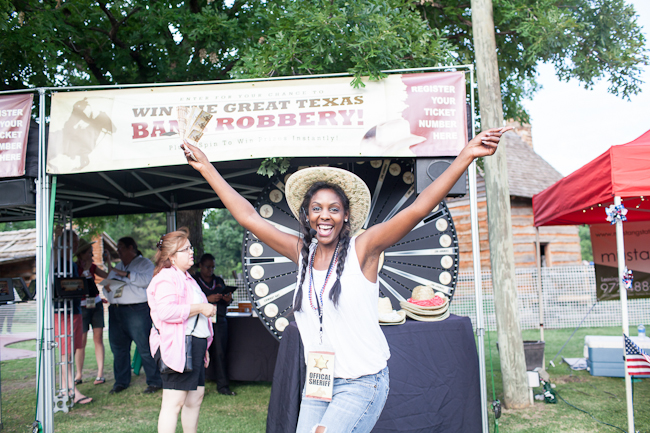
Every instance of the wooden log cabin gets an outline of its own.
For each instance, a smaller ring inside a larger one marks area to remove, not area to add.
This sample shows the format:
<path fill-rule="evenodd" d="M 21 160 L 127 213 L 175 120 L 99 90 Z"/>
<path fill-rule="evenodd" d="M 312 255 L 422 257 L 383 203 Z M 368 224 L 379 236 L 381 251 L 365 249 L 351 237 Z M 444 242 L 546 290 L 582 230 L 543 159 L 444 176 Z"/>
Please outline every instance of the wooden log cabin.
<path fill-rule="evenodd" d="M 510 194 L 515 264 L 515 268 L 525 268 L 536 267 L 536 230 L 534 226 L 532 204 L 532 196 L 543 190 L 563 177 L 559 172 L 533 151 L 530 127 L 515 125 L 517 134 L 506 134 L 502 141 L 507 153 L 508 179 Z M 578 226 L 549 226 L 539 228 L 541 249 L 542 266 L 580 265 L 582 262 Z M 459 239 L 460 259 L 460 272 L 473 271 L 469 195 L 462 197 L 448 200 L 447 204 L 452 215 Z M 482 169 L 478 168 L 477 184 L 478 190 L 478 209 L 481 267 L 483 271 L 491 269 L 490 261 L 485 186 Z"/>
<path fill-rule="evenodd" d="M 36 270 L 36 229 L 25 229 L 14 231 L 0 232 L 0 278 L 11 278 L 22 277 L 28 285 L 35 276 Z M 116 243 L 107 233 L 103 233 L 91 240 L 96 241 L 93 245 L 93 262 L 99 266 L 103 265 L 102 257 L 104 250 L 108 250 L 114 260 L 118 259 Z M 99 277 L 95 281 L 102 281 Z"/>

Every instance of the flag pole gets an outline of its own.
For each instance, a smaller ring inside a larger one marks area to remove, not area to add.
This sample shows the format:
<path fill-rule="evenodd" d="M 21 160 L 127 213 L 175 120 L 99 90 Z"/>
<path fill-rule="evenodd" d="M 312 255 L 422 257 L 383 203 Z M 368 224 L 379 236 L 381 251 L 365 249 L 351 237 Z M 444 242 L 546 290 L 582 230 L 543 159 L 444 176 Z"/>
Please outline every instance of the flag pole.
<path fill-rule="evenodd" d="M 624 238 L 622 218 L 616 218 L 616 225 L 617 257 L 619 278 L 618 278 L 622 317 L 622 326 L 623 334 L 629 336 L 629 323 L 627 299 L 627 290 L 623 281 L 625 270 L 625 261 Z M 624 358 L 624 373 L 626 392 L 626 400 L 628 424 L 628 432 L 635 433 L 634 424 L 634 414 L 632 394 L 632 384 L 630 375 L 628 369 L 628 365 L 627 356 L 624 342 L 623 346 Z M 617 206 L 621 205 L 621 196 L 614 196 L 614 204 Z"/>

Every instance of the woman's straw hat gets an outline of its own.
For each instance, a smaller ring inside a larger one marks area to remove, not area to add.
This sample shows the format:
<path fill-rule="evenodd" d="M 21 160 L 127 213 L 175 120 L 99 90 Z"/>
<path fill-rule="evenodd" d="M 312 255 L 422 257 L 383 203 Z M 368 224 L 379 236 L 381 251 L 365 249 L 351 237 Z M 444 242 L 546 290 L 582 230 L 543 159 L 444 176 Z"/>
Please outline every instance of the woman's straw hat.
<path fill-rule="evenodd" d="M 77 249 L 74 253 L 75 256 L 79 256 L 85 252 L 90 248 L 91 248 L 92 244 L 96 243 L 96 241 L 89 242 L 82 238 L 82 239 L 79 240 L 79 243 Z"/>
<path fill-rule="evenodd" d="M 378 303 L 379 321 L 380 325 L 396 325 L 403 324 L 406 319 L 406 312 L 402 310 L 397 311 L 393 309 L 390 299 L 386 297 L 380 297 Z"/>
<path fill-rule="evenodd" d="M 351 227 L 351 234 L 354 235 L 364 224 L 369 212 L 371 200 L 370 192 L 364 181 L 356 175 L 346 170 L 332 167 L 313 167 L 300 170 L 290 176 L 286 182 L 285 191 L 287 201 L 290 208 L 296 218 L 300 220 L 300 207 L 309 188 L 315 183 L 320 181 L 339 186 L 345 193 L 349 201 L 350 211 L 349 219 Z"/>

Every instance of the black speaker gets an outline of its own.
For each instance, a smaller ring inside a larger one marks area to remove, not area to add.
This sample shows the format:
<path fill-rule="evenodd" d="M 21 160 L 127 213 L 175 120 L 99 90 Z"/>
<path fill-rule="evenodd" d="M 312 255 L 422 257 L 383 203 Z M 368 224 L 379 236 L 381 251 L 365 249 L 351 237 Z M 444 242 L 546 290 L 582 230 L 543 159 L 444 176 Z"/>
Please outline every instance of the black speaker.
<path fill-rule="evenodd" d="M 12 302 L 15 301 L 13 286 L 13 280 L 10 278 L 0 278 L 0 304 L 4 305 L 8 302 Z"/>
<path fill-rule="evenodd" d="M 23 278 L 17 277 L 12 278 L 14 288 L 22 301 L 28 301 L 34 299 L 35 295 L 35 278 L 28 287 L 25 282 Z"/>
<path fill-rule="evenodd" d="M 418 195 L 445 171 L 450 166 L 454 159 L 451 157 L 449 158 L 420 158 L 416 159 L 415 172 L 416 191 Z M 447 195 L 449 197 L 457 197 L 467 195 L 467 173 L 465 171 L 457 182 L 452 188 Z"/>
<path fill-rule="evenodd" d="M 82 277 L 55 277 L 55 288 L 56 298 L 81 298 L 87 296 L 89 292 L 86 278 Z"/>
<path fill-rule="evenodd" d="M 0 195 L 0 208 L 18 206 L 34 206 L 36 202 L 35 186 L 33 178 L 20 178 L 20 179 L 0 181 L 0 191 L 3 191 Z"/>

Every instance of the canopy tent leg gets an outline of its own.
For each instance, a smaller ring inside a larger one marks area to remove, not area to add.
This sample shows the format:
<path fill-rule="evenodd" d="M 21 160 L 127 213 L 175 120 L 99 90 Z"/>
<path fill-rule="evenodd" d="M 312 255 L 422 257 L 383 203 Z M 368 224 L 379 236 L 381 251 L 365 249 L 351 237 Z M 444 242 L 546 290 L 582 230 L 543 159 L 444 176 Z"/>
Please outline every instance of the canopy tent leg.
<path fill-rule="evenodd" d="M 627 290 L 623 282 L 625 270 L 625 260 L 624 237 L 623 224 L 621 219 L 617 217 L 616 222 L 617 256 L 619 279 L 618 278 L 622 315 L 622 326 L 623 334 L 629 336 L 629 321 L 627 299 Z M 623 345 L 624 355 L 624 361 L 626 396 L 627 415 L 628 421 L 628 431 L 632 433 L 635 432 L 634 427 L 634 413 L 632 393 L 632 384 L 628 369 L 627 355 L 625 355 L 625 345 Z M 614 203 L 616 206 L 621 205 L 621 196 L 614 196 Z"/>
<path fill-rule="evenodd" d="M 487 396 L 487 384 L 485 358 L 484 336 L 485 334 L 485 324 L 483 308 L 482 287 L 481 261 L 480 256 L 480 242 L 478 216 L 476 168 L 476 162 L 473 160 L 468 169 L 469 194 L 470 204 L 470 220 L 472 244 L 475 296 L 476 316 L 476 327 L 479 361 L 479 370 L 482 430 L 485 433 L 489 433 L 488 407 Z M 475 121 L 474 76 L 474 70 L 472 65 L 470 68 L 470 87 L 471 117 L 470 138 L 473 138 Z"/>
<path fill-rule="evenodd" d="M 535 227 L 536 233 L 536 255 L 537 277 L 537 288 L 538 292 L 539 312 L 540 334 L 540 340 L 544 342 L 544 308 L 543 297 L 542 284 L 541 261 L 541 249 L 539 233 L 539 227 Z M 545 365 L 543 361 L 543 365 Z"/>
<path fill-rule="evenodd" d="M 481 409 L 483 432 L 489 432 L 488 417 L 487 392 L 487 384 L 485 360 L 485 349 L 484 345 L 485 325 L 483 309 L 482 286 L 482 280 L 480 256 L 480 246 L 477 203 L 476 163 L 473 161 L 469 167 L 470 207 L 472 245 L 473 257 L 474 281 L 476 313 L 476 328 L 479 362 L 479 370 L 481 401 Z"/>
<path fill-rule="evenodd" d="M 54 433 L 53 417 L 54 363 L 53 312 L 52 293 L 48 290 L 52 283 L 53 270 L 51 266 L 51 254 L 47 251 L 52 245 L 50 229 L 51 223 L 50 200 L 49 193 L 50 189 L 49 178 L 46 173 L 45 134 L 45 114 L 46 98 L 44 89 L 39 89 L 39 133 L 38 166 L 36 214 L 37 237 L 36 254 L 37 314 L 38 352 L 37 365 L 37 404 L 36 419 L 41 422 L 44 433 Z"/>

